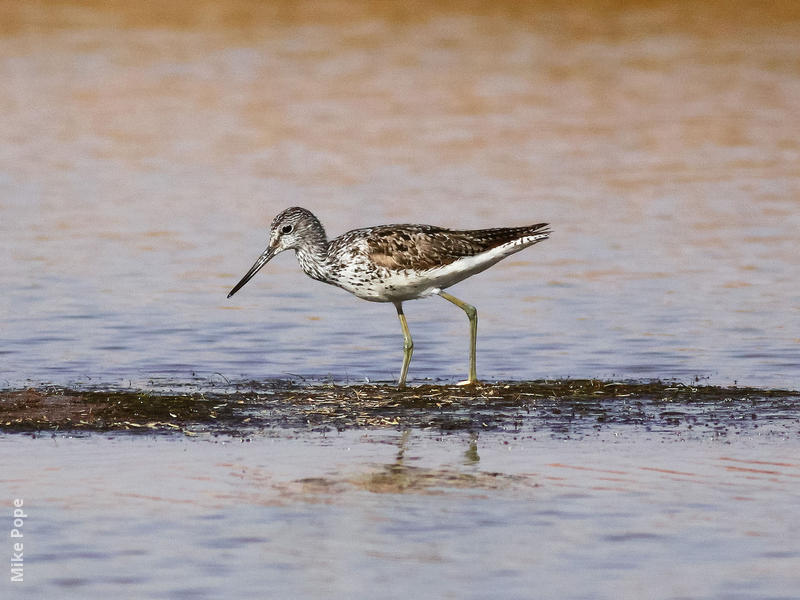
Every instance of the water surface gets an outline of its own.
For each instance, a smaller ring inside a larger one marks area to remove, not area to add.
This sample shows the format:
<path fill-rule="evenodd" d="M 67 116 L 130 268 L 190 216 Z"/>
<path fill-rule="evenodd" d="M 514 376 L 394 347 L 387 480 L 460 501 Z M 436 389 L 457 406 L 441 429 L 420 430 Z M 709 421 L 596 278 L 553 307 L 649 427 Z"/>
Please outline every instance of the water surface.
<path fill-rule="evenodd" d="M 285 206 L 302 205 L 316 212 L 333 236 L 355 227 L 388 222 L 423 222 L 461 228 L 552 222 L 553 238 L 452 289 L 480 310 L 479 374 L 485 378 L 610 377 L 701 379 L 713 383 L 796 388 L 800 349 L 800 269 L 797 258 L 800 104 L 800 27 L 795 3 L 729 7 L 727 3 L 611 5 L 589 2 L 572 9 L 548 2 L 480 8 L 467 4 L 410 7 L 334 2 L 321 5 L 173 2 L 146 10 L 119 4 L 4 4 L 0 42 L 0 136 L 0 284 L 3 288 L 0 378 L 4 384 L 146 381 L 151 377 L 285 377 L 288 373 L 346 381 L 391 380 L 399 371 L 402 341 L 393 307 L 367 303 L 305 278 L 290 255 L 281 256 L 230 301 L 224 296 L 265 246 L 268 221 Z M 410 377 L 459 380 L 466 371 L 467 324 L 461 311 L 435 297 L 405 307 L 417 346 Z"/>
<path fill-rule="evenodd" d="M 331 235 L 376 223 L 423 222 L 460 229 L 551 222 L 553 237 L 450 290 L 479 308 L 478 372 L 483 379 L 525 381 L 559 378 L 658 379 L 797 390 L 800 359 L 800 209 L 800 17 L 796 2 L 644 2 L 520 3 L 174 2 L 0 2 L 0 390 L 49 384 L 144 394 L 196 385 L 196 392 L 245 382 L 393 380 L 399 371 L 403 338 L 392 306 L 364 302 L 304 277 L 290 255 L 281 255 L 230 301 L 224 297 L 265 246 L 267 223 L 285 206 L 302 205 L 318 214 Z M 683 401 L 655 410 L 656 422 L 606 420 L 602 412 L 563 412 L 557 403 L 484 424 L 470 403 L 461 408 L 473 420 L 463 429 L 403 421 L 404 413 L 369 426 L 325 420 L 312 390 L 301 400 L 316 418 L 226 434 L 17 433 L 0 435 L 0 498 L 7 518 L 14 498 L 25 502 L 25 583 L 0 578 L 2 597 L 156 598 L 294 597 L 621 598 L 785 599 L 798 597 L 800 477 L 797 412 L 790 402 L 775 411 L 720 397 L 718 412 Z M 450 383 L 466 375 L 468 329 L 463 312 L 435 297 L 405 306 L 416 346 L 409 379 Z M 253 414 L 267 420 L 293 408 L 271 405 L 250 388 Z M 602 391 L 597 403 L 624 412 L 635 403 Z M 427 409 L 456 418 L 447 406 Z"/>
<path fill-rule="evenodd" d="M 0 438 L 0 451 L 25 457 L 6 466 L 0 484 L 11 496 L 25 498 L 26 581 L 11 588 L 16 597 L 107 597 L 110 592 L 157 598 L 217 598 L 221 595 L 288 597 L 405 597 L 528 598 L 540 595 L 563 598 L 793 598 L 800 587 L 797 507 L 800 497 L 797 435 L 754 432 L 735 440 L 637 432 L 611 427 L 599 433 L 566 438 L 543 431 L 537 435 L 481 435 L 475 442 L 466 434 L 350 430 L 331 434 L 257 436 L 246 441 L 222 437 L 211 441 L 156 437 Z M 0 589 L 13 585 L 4 577 Z"/>

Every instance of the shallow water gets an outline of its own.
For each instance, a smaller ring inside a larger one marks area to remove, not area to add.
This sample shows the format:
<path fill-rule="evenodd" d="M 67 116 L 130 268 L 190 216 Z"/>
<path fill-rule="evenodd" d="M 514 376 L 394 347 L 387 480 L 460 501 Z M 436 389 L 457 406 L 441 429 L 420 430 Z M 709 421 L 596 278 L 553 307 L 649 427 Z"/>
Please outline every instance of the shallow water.
<path fill-rule="evenodd" d="M 281 255 L 230 301 L 224 297 L 264 247 L 269 220 L 286 206 L 302 205 L 318 214 L 331 235 L 376 223 L 423 222 L 464 229 L 550 221 L 553 238 L 451 289 L 479 309 L 478 373 L 484 379 L 630 378 L 798 389 L 800 357 L 800 209 L 800 13 L 795 2 L 551 3 L 409 3 L 175 2 L 0 3 L 0 389 L 53 384 L 83 389 L 130 388 L 133 395 L 195 386 L 198 394 L 232 385 L 252 397 L 254 416 L 275 378 L 391 381 L 399 373 L 402 339 L 392 306 L 364 302 L 304 277 L 290 255 Z M 0 498 L 10 531 L 12 499 L 25 500 L 25 583 L 0 577 L 1 597 L 342 597 L 787 599 L 798 597 L 800 475 L 797 413 L 789 401 L 774 411 L 697 409 L 692 403 L 656 410 L 658 428 L 586 414 L 546 412 L 522 417 L 525 428 L 479 424 L 480 410 L 465 409 L 472 433 L 396 423 L 337 431 L 333 420 L 320 427 L 290 405 L 264 418 L 296 411 L 290 424 L 226 435 L 0 434 Z M 451 382 L 466 375 L 467 323 L 461 311 L 436 298 L 405 305 L 416 346 L 409 379 Z M 311 389 L 304 410 L 322 414 Z M 625 413 L 624 398 L 601 398 Z"/>
<path fill-rule="evenodd" d="M 173 396 L 124 392 L 17 393 L 9 395 L 30 407 L 29 424 L 0 438 L 0 455 L 7 457 L 0 478 L 0 496 L 7 499 L 8 527 L 23 533 L 23 582 L 0 579 L 0 596 L 106 598 L 110 593 L 157 598 L 243 596 L 320 597 L 615 598 L 793 598 L 798 589 L 800 479 L 798 394 L 729 388 L 694 388 L 588 382 L 485 386 L 469 397 L 458 387 L 428 386 L 399 394 L 392 386 L 300 386 L 215 389 Z M 21 414 L 6 412 L 9 393 L 0 398 L 0 424 Z M 22 500 L 22 522 L 12 521 L 11 502 Z"/>
<path fill-rule="evenodd" d="M 347 381 L 392 380 L 399 370 L 402 340 L 392 306 L 366 303 L 304 277 L 289 254 L 278 258 L 231 301 L 224 296 L 261 252 L 269 220 L 285 206 L 304 205 L 317 213 L 331 234 L 383 222 L 425 222 L 460 228 L 552 222 L 553 237 L 451 290 L 480 309 L 479 374 L 485 378 L 650 377 L 797 388 L 800 354 L 799 217 L 800 24 L 795 3 L 729 7 L 727 3 L 620 5 L 587 3 L 574 10 L 546 2 L 481 8 L 461 3 L 406 8 L 335 2 L 313 8 L 287 4 L 173 2 L 147 11 L 112 3 L 57 4 L 7 3 L 2 6 L 0 121 L 0 273 L 2 324 L 0 383 L 145 383 L 152 377 L 270 378 L 295 374 Z M 410 377 L 458 380 L 466 374 L 467 323 L 459 310 L 435 297 L 405 307 L 416 343 Z"/>
<path fill-rule="evenodd" d="M 8 497 L 24 499 L 25 582 L 9 589 L 34 597 L 106 598 L 110 592 L 155 598 L 242 596 L 297 597 L 432 597 L 687 598 L 793 598 L 800 587 L 797 507 L 800 498 L 797 436 L 762 432 L 731 440 L 636 432 L 619 428 L 566 440 L 546 433 L 515 437 L 487 433 L 474 441 L 466 434 L 450 435 L 351 430 L 336 434 L 276 434 L 243 440 L 220 437 L 211 442 L 158 437 L 0 438 L 0 452 L 21 457 L 3 468 L 2 483 Z M 11 585 L 4 575 L 0 589 Z"/>

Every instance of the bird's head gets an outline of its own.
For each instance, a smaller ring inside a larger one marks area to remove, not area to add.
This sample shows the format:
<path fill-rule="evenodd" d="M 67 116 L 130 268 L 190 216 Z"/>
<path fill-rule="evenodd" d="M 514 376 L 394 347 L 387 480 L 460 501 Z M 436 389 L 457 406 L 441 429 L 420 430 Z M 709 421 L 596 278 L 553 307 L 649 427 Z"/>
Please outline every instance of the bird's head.
<path fill-rule="evenodd" d="M 324 244 L 325 238 L 324 230 L 315 216 L 308 210 L 298 207 L 293 207 L 284 210 L 275 217 L 270 225 L 269 240 L 267 247 L 250 269 L 229 293 L 227 297 L 229 298 L 248 282 L 252 277 L 276 255 L 286 250 L 292 249 L 296 250 L 304 246 L 316 244 L 320 238 Z"/>

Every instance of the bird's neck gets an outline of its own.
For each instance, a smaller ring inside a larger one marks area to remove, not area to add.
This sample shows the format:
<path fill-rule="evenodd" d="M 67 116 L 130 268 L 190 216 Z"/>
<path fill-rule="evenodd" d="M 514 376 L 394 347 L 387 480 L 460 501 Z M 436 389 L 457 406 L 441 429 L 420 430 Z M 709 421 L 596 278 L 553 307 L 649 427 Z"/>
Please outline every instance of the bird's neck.
<path fill-rule="evenodd" d="M 329 242 L 328 244 L 325 232 L 320 223 L 316 225 L 307 236 L 304 244 L 296 248 L 296 255 L 299 263 L 303 271 L 312 278 L 319 280 L 325 279 L 325 275 Z"/>

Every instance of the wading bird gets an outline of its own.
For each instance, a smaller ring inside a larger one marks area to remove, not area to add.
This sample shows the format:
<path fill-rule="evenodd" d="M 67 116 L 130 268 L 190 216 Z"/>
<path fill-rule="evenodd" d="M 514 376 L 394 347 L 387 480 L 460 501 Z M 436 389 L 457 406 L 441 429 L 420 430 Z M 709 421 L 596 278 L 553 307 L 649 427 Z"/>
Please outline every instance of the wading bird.
<path fill-rule="evenodd" d="M 488 268 L 504 258 L 548 238 L 550 231 L 546 223 L 520 227 L 471 230 L 452 230 L 426 225 L 384 225 L 353 230 L 329 241 L 319 220 L 307 209 L 292 207 L 278 214 L 271 223 L 268 246 L 245 275 L 228 294 L 229 299 L 278 253 L 293 249 L 303 271 L 313 279 L 340 287 L 362 299 L 377 302 L 392 302 L 396 308 L 404 336 L 403 359 L 398 387 L 404 387 L 413 350 L 413 343 L 402 307 L 402 302 L 436 294 L 458 306 L 468 315 L 470 328 L 469 376 L 462 384 L 477 384 L 476 362 L 477 311 L 475 307 L 445 292 L 446 288 Z"/>

